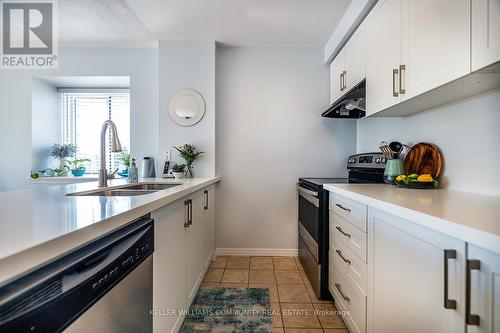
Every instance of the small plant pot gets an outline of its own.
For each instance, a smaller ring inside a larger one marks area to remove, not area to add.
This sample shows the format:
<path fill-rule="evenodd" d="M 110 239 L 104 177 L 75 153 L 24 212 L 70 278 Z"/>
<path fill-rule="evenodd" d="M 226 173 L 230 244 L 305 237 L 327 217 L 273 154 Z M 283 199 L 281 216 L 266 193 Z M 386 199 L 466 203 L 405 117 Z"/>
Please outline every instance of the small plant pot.
<path fill-rule="evenodd" d="M 185 174 L 184 172 L 172 172 L 174 176 L 176 179 L 181 178 L 183 178 Z"/>
<path fill-rule="evenodd" d="M 76 177 L 80 177 L 84 175 L 86 170 L 84 169 L 75 169 L 71 170 L 71 173 Z"/>

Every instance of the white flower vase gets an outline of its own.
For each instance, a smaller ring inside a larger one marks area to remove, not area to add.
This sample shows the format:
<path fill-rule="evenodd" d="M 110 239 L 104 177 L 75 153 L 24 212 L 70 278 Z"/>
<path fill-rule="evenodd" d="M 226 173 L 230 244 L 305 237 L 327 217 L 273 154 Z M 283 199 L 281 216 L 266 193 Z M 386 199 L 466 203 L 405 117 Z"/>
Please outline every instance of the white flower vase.
<path fill-rule="evenodd" d="M 64 168 L 66 164 L 66 158 L 59 158 L 59 168 L 60 170 L 64 170 Z"/>

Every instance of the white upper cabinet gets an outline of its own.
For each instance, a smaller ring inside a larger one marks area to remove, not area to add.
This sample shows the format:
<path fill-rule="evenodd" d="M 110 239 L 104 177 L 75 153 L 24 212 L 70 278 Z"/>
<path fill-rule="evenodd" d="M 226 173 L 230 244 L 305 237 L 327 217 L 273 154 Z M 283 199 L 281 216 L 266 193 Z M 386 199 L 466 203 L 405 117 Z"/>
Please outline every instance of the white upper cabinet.
<path fill-rule="evenodd" d="M 366 91 L 366 111 L 367 115 L 373 114 L 396 104 L 400 102 L 398 74 L 399 67 L 402 63 L 402 46 L 401 42 L 402 26 L 402 21 L 401 17 L 402 9 L 402 0 L 380 0 L 372 10 L 367 19 L 366 30 Z"/>
<path fill-rule="evenodd" d="M 345 90 L 344 71 L 345 65 L 344 50 L 343 48 L 339 54 L 338 54 L 330 65 L 330 102 L 332 103 L 334 102 L 343 95 Z"/>
<path fill-rule="evenodd" d="M 470 279 L 466 282 L 470 284 L 470 295 L 467 295 L 470 302 L 470 307 L 466 313 L 467 321 L 467 333 L 483 333 L 498 332 L 500 329 L 500 255 L 488 251 L 473 245 L 468 245 L 468 271 L 467 275 Z"/>
<path fill-rule="evenodd" d="M 472 0 L 472 71 L 475 71 L 500 60 L 500 0 Z"/>
<path fill-rule="evenodd" d="M 330 80 L 331 104 L 365 78 L 366 74 L 365 70 L 366 60 L 366 41 L 364 25 L 362 24 L 356 31 L 332 62 L 330 66 Z"/>
<path fill-rule="evenodd" d="M 362 24 L 355 32 L 344 47 L 345 67 L 345 84 L 347 89 L 346 91 L 351 89 L 366 77 L 365 66 L 366 68 L 366 33 L 364 24 Z"/>
<path fill-rule="evenodd" d="M 403 99 L 408 99 L 464 76 L 470 73 L 470 0 L 402 0 L 402 61 L 399 67 L 400 86 L 399 93 Z"/>

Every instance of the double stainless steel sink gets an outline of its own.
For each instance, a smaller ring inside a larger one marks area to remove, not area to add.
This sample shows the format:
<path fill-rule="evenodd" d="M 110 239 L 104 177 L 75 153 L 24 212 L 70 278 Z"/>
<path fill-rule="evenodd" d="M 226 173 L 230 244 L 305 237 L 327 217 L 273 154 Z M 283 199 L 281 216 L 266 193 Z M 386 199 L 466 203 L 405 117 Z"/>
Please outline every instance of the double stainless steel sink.
<path fill-rule="evenodd" d="M 167 183 L 137 183 L 135 184 L 129 184 L 108 188 L 102 188 L 94 190 L 85 191 L 72 193 L 67 194 L 67 196 L 137 196 L 144 195 L 171 188 L 181 184 Z"/>

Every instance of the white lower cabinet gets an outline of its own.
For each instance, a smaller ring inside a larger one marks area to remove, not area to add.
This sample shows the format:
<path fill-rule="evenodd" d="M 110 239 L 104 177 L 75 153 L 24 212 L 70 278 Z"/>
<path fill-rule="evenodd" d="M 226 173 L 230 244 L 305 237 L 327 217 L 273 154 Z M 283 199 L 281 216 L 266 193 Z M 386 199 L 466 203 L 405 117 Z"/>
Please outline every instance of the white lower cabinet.
<path fill-rule="evenodd" d="M 369 274 L 372 285 L 369 289 L 369 332 L 416 332 L 443 332 L 457 333 L 465 331 L 464 319 L 465 303 L 464 283 L 465 271 L 465 242 L 450 237 L 374 209 L 369 208 L 369 239 L 371 243 L 369 250 Z"/>
<path fill-rule="evenodd" d="M 187 279 L 186 291 L 188 296 L 187 303 L 191 304 L 202 281 L 204 275 L 214 254 L 215 248 L 215 226 L 214 193 L 214 187 L 212 186 L 196 193 L 189 199 L 190 220 L 189 225 L 186 229 Z"/>
<path fill-rule="evenodd" d="M 155 248 L 153 258 L 153 332 L 175 332 L 179 330 L 184 318 L 179 311 L 186 308 L 186 248 L 185 243 L 186 233 L 184 225 L 186 218 L 186 208 L 183 200 L 179 200 L 152 213 L 155 229 Z"/>
<path fill-rule="evenodd" d="M 465 289 L 468 290 L 468 298 L 470 306 L 466 308 L 467 328 L 467 332 L 472 333 L 487 333 L 500 332 L 500 255 L 491 252 L 473 245 L 468 246 L 467 283 L 471 287 Z"/>
<path fill-rule="evenodd" d="M 188 210 L 190 215 L 188 225 L 186 229 L 186 256 L 187 272 L 186 281 L 187 305 L 191 304 L 195 296 L 202 279 L 205 272 L 204 267 L 204 246 L 206 234 L 204 232 L 204 210 L 203 212 L 204 197 L 203 192 L 196 192 L 190 199 Z"/>
<path fill-rule="evenodd" d="M 156 211 L 151 214 L 155 222 L 155 249 L 153 259 L 153 332 L 177 332 L 181 327 L 185 314 L 195 297 L 204 275 L 214 254 L 215 246 L 214 185 L 178 200 Z"/>
<path fill-rule="evenodd" d="M 346 219 L 339 216 L 335 204 L 343 200 L 342 206 L 349 204 L 350 210 L 365 203 L 330 193 L 329 287 L 339 311 L 345 311 L 344 320 L 350 332 L 387 333 L 419 333 L 424 332 L 435 333 L 500 333 L 500 254 L 494 253 L 383 211 L 367 206 L 366 233 L 361 228 L 365 224 L 361 214 L 356 220 L 346 214 Z"/>

